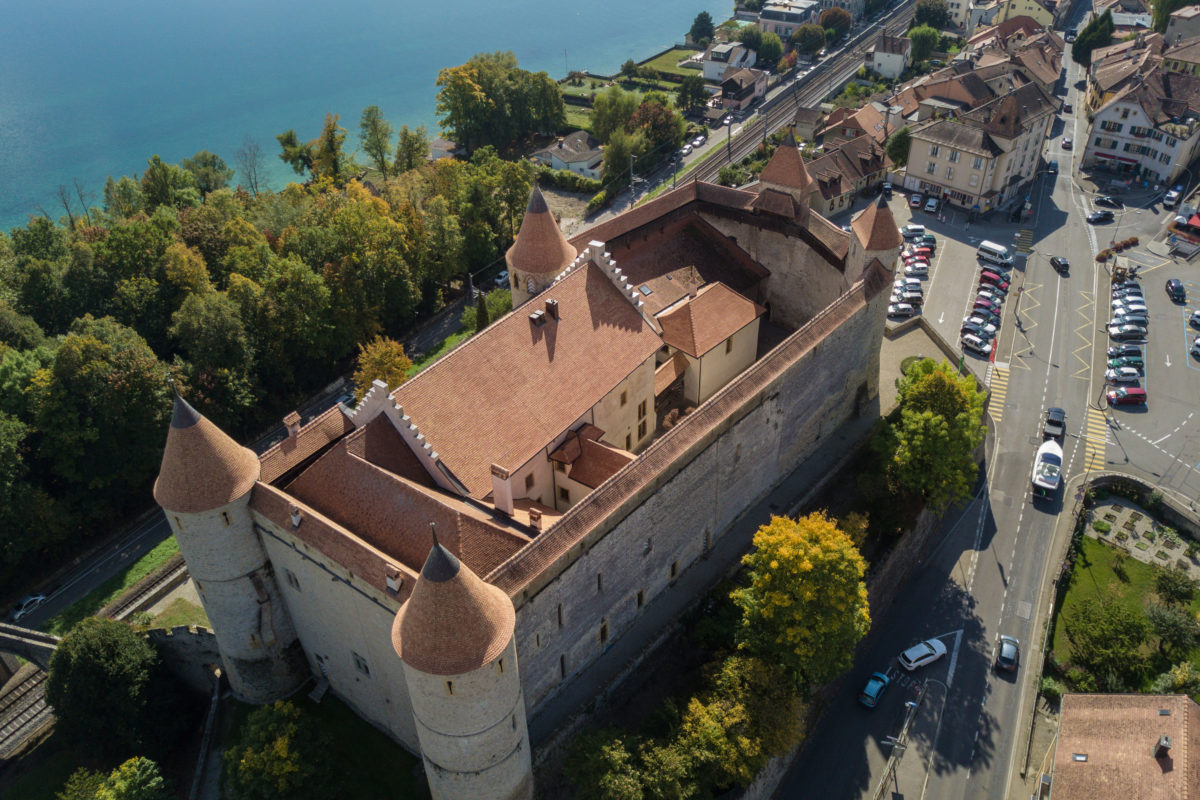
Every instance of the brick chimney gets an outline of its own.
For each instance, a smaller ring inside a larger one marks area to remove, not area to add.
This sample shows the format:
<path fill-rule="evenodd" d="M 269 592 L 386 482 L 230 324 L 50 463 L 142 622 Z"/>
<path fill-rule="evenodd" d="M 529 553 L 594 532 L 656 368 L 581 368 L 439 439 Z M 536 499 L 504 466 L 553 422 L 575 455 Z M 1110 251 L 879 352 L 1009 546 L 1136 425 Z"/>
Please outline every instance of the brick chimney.
<path fill-rule="evenodd" d="M 287 434 L 289 438 L 293 438 L 299 433 L 301 418 L 297 411 L 293 411 L 283 418 L 283 423 L 287 429 Z"/>
<path fill-rule="evenodd" d="M 512 485 L 510 479 L 510 474 L 508 470 L 494 463 L 490 467 L 493 490 L 493 502 L 496 508 L 511 517 L 514 510 Z"/>
<path fill-rule="evenodd" d="M 1157 759 L 1164 759 L 1170 756 L 1171 742 L 1170 737 L 1166 735 L 1161 735 L 1158 741 L 1154 748 L 1154 757 Z"/>

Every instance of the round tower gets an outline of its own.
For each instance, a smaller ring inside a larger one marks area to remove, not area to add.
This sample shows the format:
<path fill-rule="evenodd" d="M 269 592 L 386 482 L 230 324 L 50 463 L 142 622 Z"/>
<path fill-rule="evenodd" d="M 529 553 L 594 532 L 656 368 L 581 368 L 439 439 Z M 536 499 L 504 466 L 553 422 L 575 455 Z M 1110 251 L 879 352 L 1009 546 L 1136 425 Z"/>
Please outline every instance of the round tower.
<path fill-rule="evenodd" d="M 851 221 L 852 236 L 847 268 L 847 275 L 863 274 L 874 259 L 878 259 L 888 271 L 893 271 L 903 242 L 901 235 L 885 198 L 881 193 L 876 200 L 870 204 Z"/>
<path fill-rule="evenodd" d="M 250 494 L 261 472 L 256 454 L 234 441 L 177 395 L 154 495 L 176 537 L 211 624 L 232 689 L 239 698 L 252 703 L 270 702 L 295 690 L 309 675 L 306 660 L 254 525 L 249 508 Z"/>
<path fill-rule="evenodd" d="M 515 610 L 509 597 L 500 589 L 485 583 L 435 540 L 411 595 L 396 616 L 392 630 L 393 646 L 402 660 L 432 800 L 533 800 L 533 781 L 523 693 L 519 678 L 514 637 Z"/>
<path fill-rule="evenodd" d="M 810 199 L 817 188 L 805 166 L 793 134 L 789 128 L 788 133 L 760 174 L 758 189 L 760 194 L 768 189 L 790 195 L 796 203 L 795 212 L 796 220 L 801 223 L 805 222 L 811 206 Z"/>
<path fill-rule="evenodd" d="M 519 232 L 513 244 L 505 254 L 514 309 L 549 286 L 557 275 L 577 257 L 577 250 L 568 243 L 549 209 L 536 183 L 533 188 Z"/>

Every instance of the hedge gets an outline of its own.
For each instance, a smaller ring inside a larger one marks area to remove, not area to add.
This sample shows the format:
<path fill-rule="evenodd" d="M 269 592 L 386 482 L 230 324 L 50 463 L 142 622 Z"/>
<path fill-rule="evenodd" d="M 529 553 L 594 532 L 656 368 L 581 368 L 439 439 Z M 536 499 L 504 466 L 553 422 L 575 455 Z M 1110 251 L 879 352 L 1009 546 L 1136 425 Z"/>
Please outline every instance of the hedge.
<path fill-rule="evenodd" d="M 569 170 L 555 170 L 545 165 L 538 165 L 536 177 L 539 183 L 568 191 L 584 193 L 595 193 L 603 186 L 600 180 L 583 176 Z"/>

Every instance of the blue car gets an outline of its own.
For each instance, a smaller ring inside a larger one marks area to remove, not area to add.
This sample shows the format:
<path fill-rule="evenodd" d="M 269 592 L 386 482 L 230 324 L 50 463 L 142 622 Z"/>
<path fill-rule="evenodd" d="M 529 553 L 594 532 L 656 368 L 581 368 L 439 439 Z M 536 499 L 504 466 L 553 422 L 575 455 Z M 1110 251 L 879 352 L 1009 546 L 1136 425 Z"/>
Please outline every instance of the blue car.
<path fill-rule="evenodd" d="M 860 693 L 858 699 L 861 704 L 869 708 L 875 708 L 890 683 L 890 679 L 884 673 L 876 672 L 873 673 Z"/>

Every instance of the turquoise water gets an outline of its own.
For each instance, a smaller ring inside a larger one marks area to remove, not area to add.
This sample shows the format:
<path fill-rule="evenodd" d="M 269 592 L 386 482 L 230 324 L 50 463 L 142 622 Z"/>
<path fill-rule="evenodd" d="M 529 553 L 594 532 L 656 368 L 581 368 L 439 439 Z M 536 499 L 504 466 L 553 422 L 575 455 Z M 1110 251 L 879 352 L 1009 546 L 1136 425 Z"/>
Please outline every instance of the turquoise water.
<path fill-rule="evenodd" d="M 140 172 L 154 153 L 173 163 L 205 148 L 232 161 L 246 135 L 258 141 L 268 161 L 270 187 L 280 189 L 293 173 L 277 157 L 276 134 L 293 127 L 304 140 L 318 135 L 325 113 L 339 113 L 356 146 L 357 121 L 365 105 L 378 104 L 394 126 L 423 124 L 435 131 L 435 82 L 438 69 L 459 64 L 478 51 L 513 50 L 522 67 L 561 77 L 571 68 L 611 74 L 628 58 L 640 59 L 682 39 L 696 13 L 707 9 L 718 22 L 730 14 L 729 0 L 610 0 L 600 3 L 525 0 L 424 3 L 349 0 L 331 5 L 302 0 L 158 0 L 20 0 L 5 5 L 0 63 L 0 230 L 20 224 L 41 208 L 58 218 L 57 187 L 81 180 L 92 204 L 99 204 L 105 177 Z"/>

